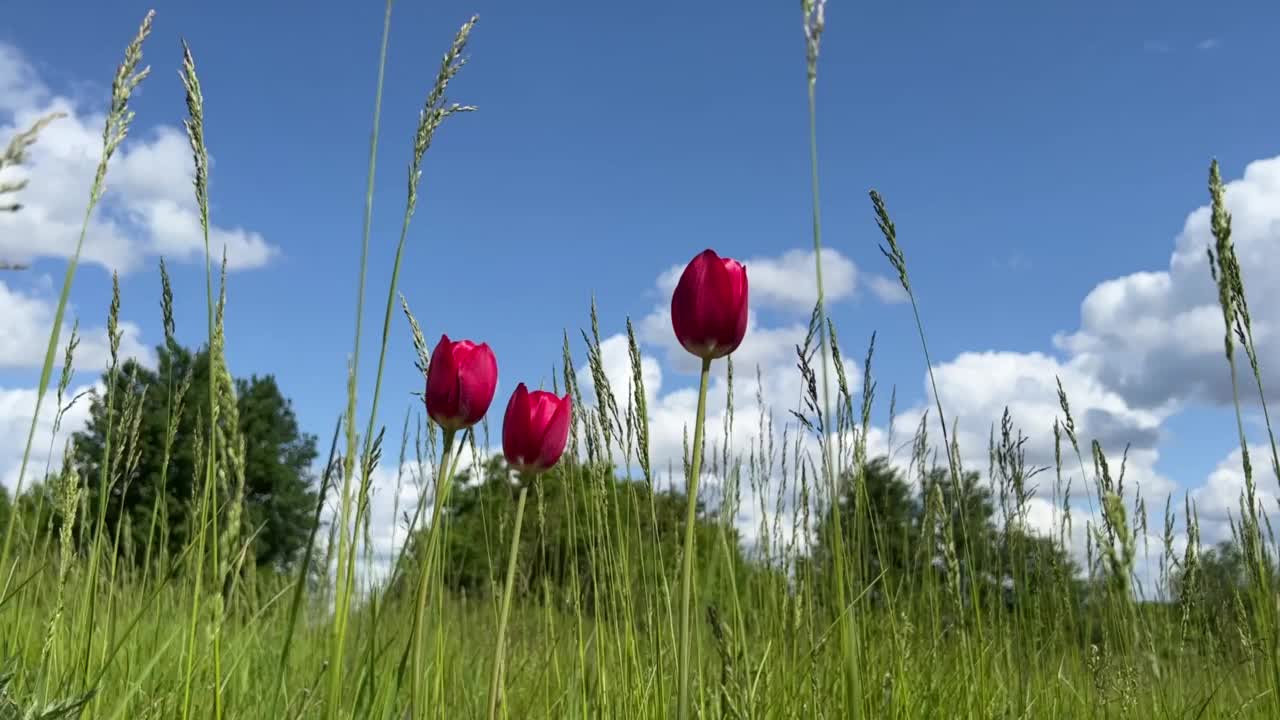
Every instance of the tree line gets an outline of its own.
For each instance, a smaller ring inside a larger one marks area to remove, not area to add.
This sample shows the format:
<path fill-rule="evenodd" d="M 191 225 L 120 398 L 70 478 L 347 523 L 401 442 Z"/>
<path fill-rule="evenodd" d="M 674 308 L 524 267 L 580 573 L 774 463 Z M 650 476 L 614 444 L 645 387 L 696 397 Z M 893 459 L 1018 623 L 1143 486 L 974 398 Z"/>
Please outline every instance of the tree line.
<path fill-rule="evenodd" d="M 1034 597 L 1082 605 L 1098 581 L 1055 540 L 999 519 L 996 496 L 976 471 L 954 480 L 945 467 L 922 472 L 917 492 L 885 456 L 839 478 L 837 499 L 819 505 L 806 555 L 785 567 L 749 554 L 737 529 L 719 521 L 719 508 L 699 506 L 696 547 L 708 598 L 723 596 L 753 582 L 831 582 L 837 510 L 841 513 L 844 554 L 862 587 L 880 601 L 936 583 L 959 588 L 964 599 L 993 607 L 1010 607 Z M 91 395 L 87 427 L 74 434 L 70 459 L 81 478 L 98 478 L 106 453 L 121 450 L 107 447 L 107 428 L 126 407 L 135 407 L 127 443 L 129 456 L 103 498 L 97 482 L 85 480 L 78 526 L 102 516 L 118 557 L 138 565 L 156 557 L 179 555 L 192 537 L 200 461 L 195 452 L 210 399 L 192 388 L 207 387 L 209 353 L 169 345 L 158 348 L 155 370 L 129 359 L 103 383 L 107 392 Z M 539 480 L 533 494 L 533 515 L 520 537 L 518 590 L 524 595 L 594 607 L 612 583 L 647 583 L 677 571 L 685 520 L 683 493 L 623 479 L 612 465 L 588 467 L 573 458 Z M 275 571 L 294 570 L 312 536 L 319 498 L 317 438 L 302 431 L 290 403 L 272 375 L 238 378 L 235 383 L 240 429 L 245 441 L 243 537 L 251 538 L 253 565 Z M 496 568 L 504 567 L 508 542 L 502 538 L 518 492 L 510 469 L 500 455 L 461 473 L 446 507 L 444 585 L 454 592 L 473 595 L 492 592 Z M 1196 607 L 1206 621 L 1228 622 L 1245 612 L 1252 577 L 1238 543 L 1226 541 L 1198 555 L 1193 570 L 1177 564 L 1168 580 L 1171 604 Z M 52 481 L 33 484 L 17 498 L 0 491 L 0 522 L 18 522 L 28 538 L 51 537 L 62 525 Z M 398 594 L 397 580 L 412 576 L 421 533 L 411 535 L 391 574 L 390 596 Z M 652 598 L 652 593 L 630 592 L 628 598 Z"/>

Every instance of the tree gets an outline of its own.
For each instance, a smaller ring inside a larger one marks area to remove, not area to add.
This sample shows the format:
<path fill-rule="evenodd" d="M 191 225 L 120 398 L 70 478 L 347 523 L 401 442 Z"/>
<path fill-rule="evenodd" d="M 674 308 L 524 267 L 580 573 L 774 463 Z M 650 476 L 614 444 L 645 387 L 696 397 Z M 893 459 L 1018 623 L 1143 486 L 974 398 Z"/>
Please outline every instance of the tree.
<path fill-rule="evenodd" d="M 1013 602 L 1026 601 L 1034 597 L 1041 602 L 1065 603 L 1077 605 L 1085 600 L 1087 584 L 1082 577 L 1081 569 L 1063 546 L 1054 538 L 1036 534 L 1020 528 L 1009 528 L 1000 535 L 999 552 L 1000 582 Z"/>
<path fill-rule="evenodd" d="M 869 574 L 868 581 L 879 577 L 884 581 L 895 582 L 911 573 L 914 529 L 920 510 L 909 486 L 885 455 L 868 462 L 860 477 L 852 471 L 845 472 L 840 483 L 839 507 L 845 557 L 855 568 L 860 561 L 865 561 Z M 817 540 L 813 553 L 813 560 L 819 572 L 829 570 L 834 560 L 834 510 L 829 505 L 821 515 L 817 529 Z M 865 498 L 866 506 L 862 519 L 865 535 L 858 537 L 858 498 Z"/>
<path fill-rule="evenodd" d="M 1014 605 L 1038 594 L 1042 598 L 1066 588 L 1073 599 L 1082 594 L 1078 567 L 1055 539 L 1038 536 L 1020 527 L 997 528 L 993 494 L 976 472 L 965 472 L 956 484 L 947 468 L 934 467 L 923 476 L 919 500 L 886 456 L 867 462 L 859 487 L 856 473 L 846 473 L 840 486 L 840 508 L 846 558 L 852 568 L 862 561 L 869 572 L 868 581 L 878 578 L 878 586 L 911 591 L 924 581 L 926 567 L 938 574 L 938 581 L 945 583 L 953 562 L 966 601 L 975 595 L 983 605 Z M 822 514 L 811 562 L 818 573 L 829 572 L 832 563 L 834 518 L 829 507 Z M 864 537 L 858 537 L 857 516 L 859 498 L 865 498 L 866 508 L 862 517 Z"/>
<path fill-rule="evenodd" d="M 236 380 L 241 429 L 246 439 L 245 491 L 249 528 L 260 529 L 254 543 L 259 564 L 288 565 L 304 550 L 317 500 L 311 468 L 317 457 L 316 437 L 300 433 L 290 401 L 283 396 L 273 375 Z"/>
<path fill-rule="evenodd" d="M 203 476 L 198 477 L 197 455 L 207 434 L 209 361 L 206 349 L 194 354 L 178 346 L 157 348 L 158 366 L 154 372 L 129 359 L 115 374 L 103 377 L 107 392 L 92 399 L 87 429 L 75 435 L 75 459 L 88 489 L 89 522 L 96 522 L 108 425 L 112 425 L 112 456 L 128 458 L 132 451 L 133 460 L 111 463 L 119 475 L 109 479 L 105 510 L 108 538 L 122 529 L 121 551 L 141 560 L 149 543 L 176 554 L 190 541 L 197 491 L 203 487 Z M 317 457 L 316 437 L 300 432 L 290 401 L 282 395 L 273 375 L 236 380 L 239 427 L 245 441 L 244 538 L 253 535 L 253 551 L 259 566 L 285 567 L 293 562 L 306 542 L 317 498 L 310 466 Z M 137 406 L 136 437 L 120 423 L 130 404 Z M 179 409 L 172 445 L 166 463 L 165 444 L 172 410 Z M 153 511 L 161 520 L 153 533 Z"/>
<path fill-rule="evenodd" d="M 1252 567 L 1240 542 L 1233 538 L 1222 541 L 1198 554 L 1189 568 L 1184 560 L 1172 573 L 1170 588 L 1174 600 L 1186 610 L 1188 619 L 1195 621 L 1210 633 L 1230 637 L 1236 625 L 1247 625 L 1250 615 L 1257 610 L 1259 602 L 1276 602 L 1263 596 L 1258 585 L 1259 574 Z M 1280 590 L 1280 569 L 1273 558 L 1268 556 L 1266 560 L 1267 567 L 1263 576 L 1273 594 Z"/>
<path fill-rule="evenodd" d="M 927 500 L 936 495 L 941 511 L 933 516 L 939 527 L 949 537 L 962 577 L 962 583 L 969 581 L 968 572 L 979 575 L 992 569 L 993 561 L 998 551 L 995 525 L 995 503 L 990 489 L 981 485 L 979 475 L 976 471 L 963 472 L 957 483 L 947 468 L 934 467 L 923 477 L 922 496 Z M 943 554 L 944 549 L 937 548 L 938 555 Z"/>
<path fill-rule="evenodd" d="M 41 509 L 48 511 L 47 499 L 39 496 L 47 491 L 49 481 L 45 483 L 33 483 L 23 490 L 21 494 L 15 496 L 6 488 L 0 486 L 0 532 L 3 532 L 10 522 L 18 522 L 18 531 L 25 531 L 25 536 L 19 536 L 19 542 L 28 542 L 35 536 L 40 524 L 38 517 Z M 40 507 L 43 501 L 45 508 Z"/>
<path fill-rule="evenodd" d="M 660 616 L 662 608 L 639 606 L 659 601 L 652 589 L 676 573 L 683 540 L 686 507 L 683 495 L 672 491 L 658 491 L 641 482 L 617 478 L 614 467 L 579 464 L 566 456 L 556 467 L 533 480 L 519 546 L 516 593 L 600 612 L 622 594 L 631 599 L 637 618 L 651 610 Z M 443 514 L 447 529 L 442 550 L 444 584 L 451 592 L 484 595 L 500 590 L 519 488 L 516 475 L 499 454 L 484 462 L 479 472 L 460 471 Z M 736 530 L 722 526 L 701 510 L 695 528 L 701 599 L 711 605 L 731 592 L 729 562 L 739 589 L 761 570 L 745 561 Z M 417 579 L 431 512 L 430 506 L 424 508 L 419 528 L 410 536 L 389 590 L 389 597 L 402 598 Z"/>

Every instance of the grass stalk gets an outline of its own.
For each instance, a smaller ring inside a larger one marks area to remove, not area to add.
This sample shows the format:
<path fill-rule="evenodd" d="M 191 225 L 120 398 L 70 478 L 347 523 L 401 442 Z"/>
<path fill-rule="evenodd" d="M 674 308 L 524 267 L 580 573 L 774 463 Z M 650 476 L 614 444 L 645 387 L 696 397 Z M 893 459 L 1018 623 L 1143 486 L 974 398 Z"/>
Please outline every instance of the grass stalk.
<path fill-rule="evenodd" d="M 353 348 L 348 372 L 346 412 L 344 418 L 346 434 L 346 451 L 343 455 L 343 469 L 337 532 L 338 547 L 334 618 L 330 643 L 326 717 L 337 720 L 341 703 L 347 617 L 350 609 L 351 588 L 350 555 L 354 554 L 353 544 L 357 523 L 352 514 L 352 485 L 357 454 L 356 414 L 357 410 L 359 367 L 364 302 L 372 219 L 380 122 L 393 0 L 386 0 L 379 55 L 368 163 L 362 235 L 356 298 Z"/>
<path fill-rule="evenodd" d="M 54 315 L 36 394 L 36 399 L 16 483 L 15 496 L 21 492 L 40 415 L 41 406 L 51 380 L 66 309 L 91 219 L 106 189 L 105 181 L 110 160 L 127 135 L 134 116 L 129 104 L 133 93 L 150 72 L 149 65 L 139 68 L 142 58 L 142 45 L 151 32 L 154 15 L 153 9 L 147 13 L 133 39 L 126 48 L 124 59 L 118 68 L 113 82 L 110 105 L 104 125 L 102 148 L 76 245 L 68 262 Z M 0 568 L 8 567 L 14 532 L 17 523 L 8 523 L 0 553 Z"/>

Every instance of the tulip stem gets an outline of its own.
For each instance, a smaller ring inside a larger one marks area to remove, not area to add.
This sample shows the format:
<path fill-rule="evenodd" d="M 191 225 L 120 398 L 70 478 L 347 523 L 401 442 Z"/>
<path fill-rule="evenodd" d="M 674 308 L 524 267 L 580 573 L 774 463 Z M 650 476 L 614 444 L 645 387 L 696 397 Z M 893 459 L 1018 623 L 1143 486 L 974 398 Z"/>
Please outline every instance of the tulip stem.
<path fill-rule="evenodd" d="M 413 717 L 419 717 L 426 706 L 424 681 L 425 665 L 424 631 L 428 592 L 434 573 L 434 560 L 439 542 L 442 511 L 448 497 L 461 448 L 457 452 L 453 452 L 456 430 L 445 428 L 443 432 L 442 447 L 434 496 L 433 511 L 421 573 L 418 580 L 416 612 L 412 635 L 412 702 L 415 711 Z"/>
<path fill-rule="evenodd" d="M 522 477 L 515 518 L 501 607 L 489 696 L 488 715 L 489 720 L 494 720 L 498 717 L 499 699 L 502 692 L 505 652 L 504 643 L 513 591 L 519 544 L 528 486 L 530 478 Z"/>
<path fill-rule="evenodd" d="M 690 689 L 693 672 L 691 661 L 691 612 L 693 596 L 693 568 L 697 494 L 702 453 L 706 406 L 711 358 L 702 358 L 699 392 L 689 476 L 687 480 L 687 509 L 683 555 L 682 601 L 680 641 L 680 673 L 678 718 L 685 720 L 690 716 Z"/>

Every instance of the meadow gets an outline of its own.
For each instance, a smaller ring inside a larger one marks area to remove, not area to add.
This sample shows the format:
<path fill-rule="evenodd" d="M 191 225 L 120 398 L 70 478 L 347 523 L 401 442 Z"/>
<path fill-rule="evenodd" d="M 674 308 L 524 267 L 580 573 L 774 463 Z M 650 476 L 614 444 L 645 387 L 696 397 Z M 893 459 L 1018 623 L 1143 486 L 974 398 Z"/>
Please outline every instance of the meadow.
<path fill-rule="evenodd" d="M 876 396 L 874 351 L 844 347 L 823 306 L 817 105 L 824 2 L 804 0 L 796 19 L 807 52 L 816 303 L 807 340 L 794 349 L 801 396 L 760 398 L 792 413 L 786 428 L 727 410 L 728 423 L 758 423 L 761 433 L 749 447 L 734 447 L 729 427 L 704 427 L 707 371 L 713 361 L 727 367 L 731 383 L 755 387 L 753 368 L 733 368 L 731 355 L 705 351 L 699 412 L 687 419 L 684 467 L 652 467 L 641 351 L 628 321 L 632 375 L 626 387 L 612 387 L 604 369 L 595 307 L 584 339 L 593 388 L 580 388 L 567 334 L 553 392 L 573 405 L 563 455 L 535 464 L 527 454 L 474 459 L 500 421 L 445 424 L 420 412 L 390 433 L 376 425 L 391 334 L 411 334 L 424 380 L 439 357 L 400 291 L 401 258 L 434 135 L 472 109 L 449 101 L 449 84 L 462 74 L 475 17 L 463 24 L 442 59 L 412 143 L 401 235 L 395 248 L 371 248 L 370 223 L 391 2 L 386 7 L 357 281 L 354 338 L 340 417 L 325 447 L 302 545 L 291 562 L 254 562 L 264 541 L 248 510 L 246 442 L 236 384 L 225 360 L 226 267 L 209 244 L 210 168 L 196 51 L 185 47 L 182 68 L 195 195 L 205 236 L 206 369 L 160 372 L 169 394 L 153 418 L 119 352 L 120 297 L 108 309 L 112 360 L 97 409 L 101 446 L 55 448 L 31 426 L 20 485 L 5 512 L 0 559 L 0 720 L 233 718 L 1272 718 L 1280 716 L 1280 604 L 1275 539 L 1255 487 L 1280 479 L 1280 452 L 1251 463 L 1241 405 L 1264 394 L 1247 297 L 1216 162 L 1207 173 L 1215 242 L 1209 251 L 1223 317 L 1223 371 L 1231 375 L 1246 480 L 1230 544 L 1202 547 L 1193 503 L 1126 493 L 1124 463 L 1078 432 L 1066 389 L 1053 427 L 1055 466 L 1028 466 L 1022 433 L 1006 418 L 993 418 L 989 468 L 964 468 L 943 398 L 935 390 L 936 415 L 912 429 L 905 468 L 869 455 L 868 428 L 894 414 L 894 400 Z M 369 496 L 373 473 L 397 460 L 402 482 L 420 484 L 426 501 L 405 512 L 404 542 L 384 578 L 370 579 Z M 153 17 L 147 15 L 115 73 L 86 227 L 133 119 L 129 100 L 150 73 L 142 58 Z M 190 458 L 189 499 L 176 504 L 163 489 L 147 497 L 139 520 L 120 511 L 135 485 L 144 424 L 163 428 L 162 458 Z M 67 266 L 39 385 L 39 402 L 64 408 L 77 342 L 61 333 L 81 250 Z M 879 227 L 885 261 L 911 302 L 922 353 L 928 361 L 927 308 L 916 303 L 907 260 L 910 238 L 899 238 L 886 198 L 871 190 L 867 218 Z M 1149 505 L 1165 514 L 1159 588 L 1139 588 L 1134 576 Z M 1065 550 L 1074 505 L 1097 507 L 1083 560 Z M 1034 493 L 1060 508 L 1052 533 L 1032 531 L 1025 515 Z M 366 261 L 378 249 L 396 253 L 386 288 L 369 287 Z M 757 503 L 761 526 L 748 544 L 735 524 L 743 502 Z M 361 348 L 369 298 L 383 343 Z M 174 290 L 164 276 L 165 345 L 172 344 Z M 850 385 L 841 357 L 864 357 L 860 386 Z M 730 300 L 708 292 L 691 301 L 704 316 Z M 40 126 L 11 144 L 5 162 L 18 162 Z M 178 433 L 179 418 L 194 409 L 195 431 Z M 1185 528 L 1186 550 L 1174 549 L 1174 525 Z M 357 382 L 371 362 L 377 368 L 371 388 Z"/>

